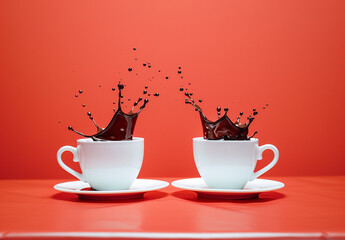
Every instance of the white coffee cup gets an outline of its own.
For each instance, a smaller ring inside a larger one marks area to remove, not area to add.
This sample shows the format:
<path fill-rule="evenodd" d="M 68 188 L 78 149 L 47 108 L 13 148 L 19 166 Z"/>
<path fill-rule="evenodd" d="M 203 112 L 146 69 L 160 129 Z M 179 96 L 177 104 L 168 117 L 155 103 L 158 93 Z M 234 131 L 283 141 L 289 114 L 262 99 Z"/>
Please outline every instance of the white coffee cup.
<path fill-rule="evenodd" d="M 255 179 L 273 167 L 277 163 L 279 156 L 279 151 L 275 146 L 268 144 L 262 146 L 258 146 L 258 139 L 242 140 L 207 140 L 199 137 L 193 139 L 193 150 L 195 162 L 199 173 L 204 181 L 210 188 L 219 189 L 243 189 L 247 182 Z M 254 172 L 257 160 L 262 160 L 262 153 L 267 149 L 274 151 L 274 158 L 267 166 L 256 172 Z"/>
<path fill-rule="evenodd" d="M 133 138 L 133 140 L 113 141 L 94 141 L 91 139 L 81 139 L 77 140 L 77 147 L 65 146 L 59 149 L 57 153 L 57 158 L 58 162 L 63 169 L 82 181 L 89 183 L 93 189 L 102 191 L 111 190 L 127 190 L 133 183 L 138 175 L 142 165 L 144 153 L 144 138 Z M 61 156 L 64 151 L 69 151 L 73 153 L 73 162 L 79 162 L 82 173 L 79 173 L 69 167 L 62 161 Z"/>

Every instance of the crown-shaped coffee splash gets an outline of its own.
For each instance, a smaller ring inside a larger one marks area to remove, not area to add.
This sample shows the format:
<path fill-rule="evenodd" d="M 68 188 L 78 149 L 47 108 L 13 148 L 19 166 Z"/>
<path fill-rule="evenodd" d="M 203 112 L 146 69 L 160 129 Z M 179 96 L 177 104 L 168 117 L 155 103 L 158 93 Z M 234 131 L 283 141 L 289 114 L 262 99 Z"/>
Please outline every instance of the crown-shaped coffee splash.
<path fill-rule="evenodd" d="M 119 91 L 118 96 L 118 107 L 114 115 L 110 122 L 106 128 L 100 128 L 95 121 L 91 113 L 89 112 L 87 113 L 89 117 L 93 122 L 97 129 L 97 133 L 93 135 L 86 135 L 75 130 L 69 125 L 68 129 L 84 137 L 91 138 L 96 141 L 99 140 L 108 140 L 112 141 L 123 140 L 132 140 L 135 126 L 137 118 L 139 114 L 145 107 L 149 100 L 145 99 L 143 104 L 142 104 L 137 112 L 134 112 L 134 107 L 138 105 L 139 102 L 143 100 L 141 97 L 135 102 L 132 109 L 127 113 L 123 113 L 121 106 L 123 96 L 121 91 L 124 89 L 124 85 L 120 81 L 117 87 Z M 143 93 L 146 94 L 147 90 L 144 90 Z M 111 90 L 115 91 L 115 87 Z M 144 87 L 147 89 L 147 86 Z"/>
<path fill-rule="evenodd" d="M 229 110 L 228 108 L 224 108 L 224 113 L 221 117 L 221 108 L 217 106 L 217 111 L 218 119 L 215 121 L 210 121 L 204 114 L 200 106 L 194 101 L 192 97 L 193 93 L 184 92 L 186 97 L 185 103 L 193 106 L 195 110 L 199 112 L 200 118 L 202 123 L 203 131 L 203 139 L 214 140 L 222 139 L 227 140 L 249 140 L 257 134 L 257 130 L 252 135 L 248 137 L 248 129 L 251 124 L 255 118 L 254 116 L 258 114 L 257 110 L 254 107 L 252 114 L 247 117 L 245 123 L 241 123 L 241 119 L 243 115 L 242 111 L 237 118 L 236 122 L 231 121 L 227 114 Z M 188 89 L 180 88 L 180 91 L 184 91 Z M 265 109 L 268 104 L 262 108 Z M 200 104 L 203 100 L 199 100 Z"/>

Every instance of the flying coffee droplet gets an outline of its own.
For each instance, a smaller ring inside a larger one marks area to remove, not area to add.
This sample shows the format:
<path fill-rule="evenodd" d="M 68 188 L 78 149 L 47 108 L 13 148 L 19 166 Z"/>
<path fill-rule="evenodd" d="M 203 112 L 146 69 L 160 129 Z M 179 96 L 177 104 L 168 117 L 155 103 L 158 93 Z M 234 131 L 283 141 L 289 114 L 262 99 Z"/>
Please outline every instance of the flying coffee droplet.
<path fill-rule="evenodd" d="M 145 90 L 144 89 L 143 94 L 146 94 L 147 92 L 147 90 Z"/>
<path fill-rule="evenodd" d="M 124 87 L 124 85 L 122 84 L 118 84 L 119 91 L 120 89 L 121 91 Z"/>
<path fill-rule="evenodd" d="M 148 92 L 148 96 L 151 96 L 150 92 L 149 94 Z"/>
<path fill-rule="evenodd" d="M 191 85 L 190 81 L 188 84 L 189 85 Z"/>
<path fill-rule="evenodd" d="M 144 68 L 146 65 L 146 63 L 143 63 Z"/>
<path fill-rule="evenodd" d="M 178 68 L 179 69 L 181 69 L 180 65 Z"/>
<path fill-rule="evenodd" d="M 79 93 L 82 94 L 83 92 L 83 90 L 79 90 Z"/>
<path fill-rule="evenodd" d="M 61 123 L 59 120 L 58 123 Z"/>
<path fill-rule="evenodd" d="M 136 61 L 137 59 L 138 58 L 133 59 Z"/>
<path fill-rule="evenodd" d="M 217 112 L 220 112 L 221 111 L 221 107 L 217 107 Z"/>
<path fill-rule="evenodd" d="M 75 94 L 75 97 L 78 97 L 78 94 Z"/>
<path fill-rule="evenodd" d="M 113 87 L 112 90 L 113 91 L 117 90 Z"/>
<path fill-rule="evenodd" d="M 125 102 L 121 101 L 121 105 L 122 104 Z"/>
<path fill-rule="evenodd" d="M 133 48 L 134 52 L 136 49 L 137 48 Z"/>
<path fill-rule="evenodd" d="M 82 107 L 85 107 L 85 104 L 82 104 Z"/>
<path fill-rule="evenodd" d="M 185 89 L 181 88 L 178 90 L 182 91 Z"/>
<path fill-rule="evenodd" d="M 148 68 L 151 68 L 151 65 L 148 65 Z"/>
<path fill-rule="evenodd" d="M 269 104 L 266 104 L 266 106 L 269 106 Z"/>
<path fill-rule="evenodd" d="M 68 130 L 74 131 L 73 130 L 72 126 L 68 126 Z"/>
<path fill-rule="evenodd" d="M 224 108 L 224 110 L 226 113 L 229 109 L 228 108 Z"/>
<path fill-rule="evenodd" d="M 253 108 L 253 112 L 257 111 L 256 110 L 256 108 Z"/>
<path fill-rule="evenodd" d="M 155 93 L 154 96 L 159 96 L 159 93 Z"/>
<path fill-rule="evenodd" d="M 168 76 L 164 77 L 167 79 L 168 79 Z"/>
<path fill-rule="evenodd" d="M 190 96 L 194 95 L 192 94 L 194 93 L 189 93 Z"/>
<path fill-rule="evenodd" d="M 201 104 L 202 100 L 201 99 L 198 100 Z"/>
<path fill-rule="evenodd" d="M 254 116 L 258 114 L 258 112 L 256 110 L 253 114 Z"/>
<path fill-rule="evenodd" d="M 178 71 L 178 74 L 181 74 L 181 71 Z"/>
<path fill-rule="evenodd" d="M 263 108 L 264 109 L 266 109 L 265 105 Z"/>
<path fill-rule="evenodd" d="M 158 72 L 161 72 L 161 70 L 158 70 Z"/>
<path fill-rule="evenodd" d="M 183 79 L 183 76 L 181 76 L 181 79 Z"/>
<path fill-rule="evenodd" d="M 87 115 L 90 116 L 92 115 L 91 112 L 87 112 Z"/>
<path fill-rule="evenodd" d="M 131 70 L 132 72 L 132 68 L 128 68 L 129 73 Z"/>

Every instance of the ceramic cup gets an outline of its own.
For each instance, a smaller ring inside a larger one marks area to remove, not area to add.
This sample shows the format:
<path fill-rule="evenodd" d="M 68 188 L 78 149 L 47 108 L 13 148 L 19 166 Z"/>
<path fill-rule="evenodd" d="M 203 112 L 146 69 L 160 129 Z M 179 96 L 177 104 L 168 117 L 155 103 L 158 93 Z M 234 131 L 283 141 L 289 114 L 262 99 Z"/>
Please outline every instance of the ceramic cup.
<path fill-rule="evenodd" d="M 200 137 L 193 139 L 193 150 L 195 162 L 199 173 L 204 181 L 210 188 L 221 189 L 243 189 L 247 182 L 255 179 L 273 167 L 277 163 L 279 156 L 278 150 L 275 146 L 268 144 L 261 146 L 258 145 L 258 139 L 242 140 L 207 140 Z M 267 166 L 256 172 L 254 172 L 257 160 L 262 160 L 262 153 L 267 149 L 274 151 L 274 158 Z"/>
<path fill-rule="evenodd" d="M 144 153 L 144 138 L 133 138 L 133 140 L 113 141 L 94 141 L 91 139 L 81 139 L 77 140 L 77 147 L 65 146 L 59 149 L 57 153 L 57 158 L 58 162 L 63 169 L 82 181 L 89 183 L 93 189 L 102 191 L 111 190 L 126 190 L 131 186 L 138 175 L 142 165 Z M 73 153 L 73 162 L 79 162 L 82 173 L 78 173 L 69 167 L 62 161 L 61 156 L 64 151 L 69 151 Z"/>

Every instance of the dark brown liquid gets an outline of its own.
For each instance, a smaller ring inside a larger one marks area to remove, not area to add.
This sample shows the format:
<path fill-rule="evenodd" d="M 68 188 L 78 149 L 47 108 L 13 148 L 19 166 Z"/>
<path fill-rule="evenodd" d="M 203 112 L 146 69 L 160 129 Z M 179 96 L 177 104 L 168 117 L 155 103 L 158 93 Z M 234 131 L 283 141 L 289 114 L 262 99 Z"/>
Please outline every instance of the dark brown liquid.
<path fill-rule="evenodd" d="M 112 119 L 106 128 L 101 128 L 97 125 L 92 116 L 91 112 L 87 113 L 89 117 L 94 123 L 97 128 L 97 133 L 93 135 L 86 135 L 74 130 L 70 125 L 68 129 L 84 137 L 92 138 L 94 140 L 108 140 L 112 141 L 125 140 L 130 140 L 133 138 L 133 134 L 138 115 L 145 107 L 149 99 L 145 99 L 143 104 L 140 108 L 138 112 L 133 113 L 133 109 L 127 114 L 122 111 L 121 106 L 122 91 L 124 87 L 120 82 L 118 85 L 119 92 L 118 101 L 118 108 L 114 115 Z M 133 105 L 136 106 L 143 98 L 139 98 L 137 102 Z"/>
<path fill-rule="evenodd" d="M 234 124 L 231 120 L 227 115 L 229 108 L 224 108 L 224 114 L 225 115 L 221 116 L 221 108 L 219 107 L 217 108 L 218 120 L 214 121 L 210 121 L 204 114 L 199 106 L 195 102 L 191 97 L 192 94 L 185 92 L 185 94 L 188 98 L 184 99 L 186 104 L 191 104 L 199 113 L 202 124 L 203 132 L 203 139 L 214 140 L 222 139 L 227 140 L 248 140 L 254 136 L 258 132 L 255 132 L 252 136 L 248 137 L 248 129 L 250 125 L 254 119 L 254 117 L 249 116 L 244 124 L 240 123 L 240 119 L 244 113 L 242 111 Z M 255 116 L 258 112 L 253 111 Z"/>

